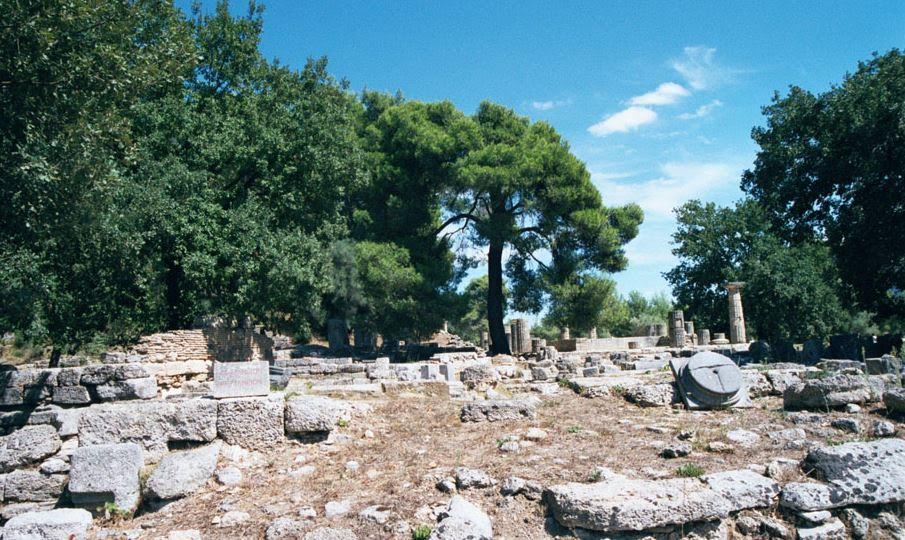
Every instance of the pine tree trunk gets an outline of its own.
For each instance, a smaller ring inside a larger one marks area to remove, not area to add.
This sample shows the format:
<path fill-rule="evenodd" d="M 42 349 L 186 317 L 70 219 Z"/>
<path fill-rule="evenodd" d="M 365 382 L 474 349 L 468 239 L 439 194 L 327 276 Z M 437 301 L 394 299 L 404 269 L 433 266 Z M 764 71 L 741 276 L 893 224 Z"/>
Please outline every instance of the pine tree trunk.
<path fill-rule="evenodd" d="M 503 245 L 491 242 L 488 253 L 488 272 L 487 315 L 491 342 L 490 351 L 491 355 L 502 354 L 511 354 L 504 326 L 503 286 L 502 275 L 502 259 Z"/>

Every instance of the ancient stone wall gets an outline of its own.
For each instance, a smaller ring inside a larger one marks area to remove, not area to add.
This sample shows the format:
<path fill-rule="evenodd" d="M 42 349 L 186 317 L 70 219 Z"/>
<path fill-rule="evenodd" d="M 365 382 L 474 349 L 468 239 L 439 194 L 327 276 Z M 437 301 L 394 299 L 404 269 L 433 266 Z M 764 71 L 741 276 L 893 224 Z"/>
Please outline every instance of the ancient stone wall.
<path fill-rule="evenodd" d="M 234 329 L 214 327 L 200 329 L 178 330 L 145 336 L 130 350 L 129 354 L 146 356 L 148 362 L 157 363 L 177 361 L 192 361 L 196 360 L 230 362 L 228 361 L 272 360 L 273 340 L 250 329 Z"/>
<path fill-rule="evenodd" d="M 565 339 L 553 341 L 548 344 L 554 347 L 561 352 L 601 352 L 621 350 L 627 350 L 630 348 L 629 343 L 637 344 L 637 348 L 643 348 L 656 347 L 660 338 L 657 336 L 637 336 L 635 337 L 622 337 L 589 339 L 585 338 Z"/>

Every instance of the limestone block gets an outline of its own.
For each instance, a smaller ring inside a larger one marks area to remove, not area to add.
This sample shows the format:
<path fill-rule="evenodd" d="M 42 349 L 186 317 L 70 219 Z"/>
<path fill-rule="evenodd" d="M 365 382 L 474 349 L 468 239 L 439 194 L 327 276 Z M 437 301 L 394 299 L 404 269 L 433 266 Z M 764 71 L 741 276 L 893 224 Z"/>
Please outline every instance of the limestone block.
<path fill-rule="evenodd" d="M 130 400 L 135 399 L 151 399 L 157 396 L 157 385 L 156 378 L 152 377 L 140 378 L 112 381 L 108 383 L 100 385 L 96 388 L 98 397 L 103 401 Z"/>
<path fill-rule="evenodd" d="M 681 398 L 678 393 L 674 383 L 662 383 L 658 384 L 637 385 L 626 389 L 623 395 L 625 399 L 642 407 L 649 407 L 668 406 L 671 404 L 681 402 Z"/>
<path fill-rule="evenodd" d="M 66 479 L 66 475 L 47 475 L 35 470 L 16 470 L 3 476 L 3 497 L 5 501 L 28 502 L 34 502 L 55 501 L 61 496 Z"/>
<path fill-rule="evenodd" d="M 888 412 L 894 415 L 905 415 L 905 387 L 900 387 L 896 388 L 891 388 L 883 393 L 883 402 Z"/>
<path fill-rule="evenodd" d="M 322 432 L 333 430 L 337 422 L 343 415 L 347 415 L 350 408 L 348 403 L 327 397 L 315 396 L 300 396 L 290 399 L 286 402 L 285 419 L 285 428 L 287 433 L 299 433 Z"/>
<path fill-rule="evenodd" d="M 6 540 L 85 540 L 88 530 L 92 523 L 92 518 L 90 513 L 82 509 L 60 509 L 25 513 L 14 517 L 8 521 L 4 527 L 2 536 Z"/>
<path fill-rule="evenodd" d="M 885 380 L 880 376 L 866 376 L 845 374 L 842 373 L 823 378 L 808 379 L 790 386 L 783 391 L 783 400 L 785 409 L 813 409 L 822 410 L 841 407 L 851 403 L 860 404 L 875 402 L 879 400 L 885 385 Z"/>
<path fill-rule="evenodd" d="M 457 540 L 461 539 L 482 540 L 493 540 L 492 523 L 488 515 L 477 506 L 458 495 L 452 498 L 446 508 L 438 514 L 439 524 L 434 528 L 429 537 L 430 540 Z"/>
<path fill-rule="evenodd" d="M 58 386 L 53 388 L 52 397 L 52 402 L 57 404 L 70 405 L 79 405 L 88 404 L 92 401 L 87 388 L 83 386 Z"/>
<path fill-rule="evenodd" d="M 639 531 L 660 527 L 726 518 L 730 513 L 753 507 L 770 505 L 779 488 L 775 483 L 750 471 L 730 471 L 710 476 L 709 481 L 696 479 L 635 480 L 616 475 L 604 481 L 589 484 L 573 483 L 554 486 L 548 489 L 546 498 L 555 518 L 561 525 L 605 532 Z"/>
<path fill-rule="evenodd" d="M 74 367 L 72 368 L 64 368 L 59 371 L 57 377 L 57 385 L 62 386 L 78 386 L 81 380 L 82 368 Z"/>
<path fill-rule="evenodd" d="M 284 399 L 282 393 L 270 396 L 224 399 L 218 401 L 217 426 L 218 436 L 228 443 L 237 445 L 250 449 L 261 449 L 284 439 Z"/>
<path fill-rule="evenodd" d="M 154 498 L 167 500 L 183 497 L 193 493 L 203 486 L 213 473 L 216 466 L 221 444 L 217 442 L 200 448 L 167 454 L 156 467 L 148 480 L 146 488 L 148 495 Z"/>
<path fill-rule="evenodd" d="M 491 422 L 530 419 L 536 417 L 536 407 L 539 400 L 535 398 L 522 398 L 507 400 L 480 400 L 468 403 L 462 407 L 460 414 L 461 422 L 479 422 L 486 421 Z"/>
<path fill-rule="evenodd" d="M 8 435 L 0 437 L 0 472 L 6 472 L 22 466 L 40 461 L 54 454 L 60 449 L 61 440 L 56 428 L 50 425 L 37 425 L 24 427 Z"/>
<path fill-rule="evenodd" d="M 81 505 L 100 506 L 112 501 L 120 509 L 128 511 L 134 510 L 138 505 L 140 494 L 139 472 L 144 463 L 141 446 L 133 443 L 123 443 L 80 447 L 71 455 L 71 463 L 69 489 L 74 504 Z"/>

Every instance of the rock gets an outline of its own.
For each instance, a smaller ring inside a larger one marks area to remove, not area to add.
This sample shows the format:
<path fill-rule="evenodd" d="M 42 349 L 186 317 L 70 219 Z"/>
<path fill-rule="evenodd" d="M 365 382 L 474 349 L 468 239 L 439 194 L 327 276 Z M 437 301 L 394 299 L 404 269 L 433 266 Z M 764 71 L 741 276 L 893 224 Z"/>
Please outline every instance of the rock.
<path fill-rule="evenodd" d="M 461 382 L 470 388 L 474 388 L 484 385 L 492 385 L 496 383 L 500 380 L 500 376 L 497 370 L 491 365 L 479 365 L 469 366 L 461 371 Z"/>
<path fill-rule="evenodd" d="M 797 383 L 801 382 L 803 371 L 797 370 L 782 370 L 777 369 L 765 371 L 765 374 L 771 386 L 771 395 L 777 395 L 781 396 L 787 388 Z"/>
<path fill-rule="evenodd" d="M 392 516 L 392 513 L 388 507 L 375 505 L 364 508 L 359 514 L 359 517 L 364 520 L 375 524 L 382 525 L 386 524 Z"/>
<path fill-rule="evenodd" d="M 92 523 L 92 515 L 84 509 L 56 509 L 51 511 L 24 513 L 10 519 L 3 528 L 3 540 L 84 540 Z"/>
<path fill-rule="evenodd" d="M 438 526 L 434 528 L 429 537 L 430 540 L 493 540 L 492 522 L 489 517 L 478 507 L 460 496 L 454 496 L 446 508 L 440 512 Z"/>
<path fill-rule="evenodd" d="M 537 399 L 522 398 L 524 399 L 498 400 L 481 400 L 469 403 L 462 407 L 460 416 L 461 422 L 490 422 L 532 419 L 536 416 Z"/>
<path fill-rule="evenodd" d="M 68 473 L 70 467 L 68 462 L 58 458 L 50 458 L 43 462 L 39 468 L 40 472 L 47 475 L 54 474 Z"/>
<path fill-rule="evenodd" d="M 229 466 L 224 468 L 217 470 L 215 474 L 216 480 L 223 485 L 228 486 L 236 485 L 242 482 L 243 478 L 242 472 L 236 466 Z"/>
<path fill-rule="evenodd" d="M 835 519 L 823 525 L 811 528 L 798 528 L 798 540 L 844 540 L 848 538 L 845 526 L 839 519 Z"/>
<path fill-rule="evenodd" d="M 148 479 L 146 488 L 149 495 L 153 498 L 167 500 L 183 497 L 193 493 L 203 486 L 211 476 L 216 466 L 220 448 L 218 442 L 203 447 L 191 450 L 170 453 L 163 458 Z"/>
<path fill-rule="evenodd" d="M 459 467 L 455 468 L 456 482 L 457 489 L 486 488 L 495 485 L 496 481 L 488 475 L 482 470 L 463 467 Z"/>
<path fill-rule="evenodd" d="M 286 403 L 285 418 L 285 430 L 291 434 L 328 432 L 334 429 L 341 418 L 349 413 L 350 408 L 347 402 L 321 396 L 302 396 L 289 399 Z"/>
<path fill-rule="evenodd" d="M 750 471 L 740 470 L 709 475 L 701 479 L 682 478 L 663 480 L 636 480 L 618 476 L 606 481 L 589 484 L 569 483 L 548 488 L 545 497 L 556 519 L 561 525 L 571 528 L 578 527 L 601 532 L 639 531 L 660 527 L 725 518 L 732 512 L 756 506 L 769 506 L 778 490 L 777 484 Z"/>
<path fill-rule="evenodd" d="M 895 425 L 888 421 L 874 421 L 872 425 L 871 431 L 874 437 L 890 437 L 894 435 L 896 431 Z"/>
<path fill-rule="evenodd" d="M 305 534 L 304 540 L 357 540 L 356 535 L 351 530 L 342 528 L 334 528 L 320 527 Z"/>
<path fill-rule="evenodd" d="M 272 396 L 235 398 L 219 400 L 217 416 L 217 430 L 218 436 L 228 443 L 238 445 L 250 449 L 262 449 L 284 440 L 284 403 L 282 394 L 277 394 Z"/>
<path fill-rule="evenodd" d="M 839 418 L 832 421 L 831 425 L 835 428 L 844 431 L 852 433 L 857 434 L 861 432 L 861 428 L 860 424 L 857 419 L 848 417 L 844 418 Z"/>
<path fill-rule="evenodd" d="M 802 409 L 813 410 L 823 410 L 843 407 L 851 403 L 862 404 L 878 401 L 885 384 L 879 376 L 868 377 L 839 373 L 824 378 L 808 379 L 790 386 L 783 392 L 783 403 L 785 409 L 794 410 Z"/>
<path fill-rule="evenodd" d="M 91 403 L 91 397 L 87 388 L 83 386 L 61 386 L 53 388 L 52 397 L 52 402 L 57 404 L 68 405 L 82 405 Z"/>
<path fill-rule="evenodd" d="M 642 407 L 651 407 L 668 406 L 674 403 L 678 403 L 682 400 L 678 394 L 674 383 L 660 383 L 662 384 L 644 385 L 638 385 L 626 389 L 622 396 L 627 400 Z"/>
<path fill-rule="evenodd" d="M 40 461 L 58 452 L 61 446 L 61 440 L 56 428 L 50 425 L 36 425 L 32 426 L 26 426 L 0 438 L 0 472 L 7 472 L 26 465 Z"/>
<path fill-rule="evenodd" d="M 853 403 L 849 404 L 845 406 L 845 411 L 850 414 L 856 414 L 860 412 L 861 412 L 861 406 Z"/>
<path fill-rule="evenodd" d="M 835 507 L 844 504 L 844 494 L 832 489 L 826 485 L 812 482 L 791 482 L 784 485 L 781 494 L 780 505 L 794 510 L 811 512 Z"/>
<path fill-rule="evenodd" d="M 687 443 L 674 443 L 666 446 L 660 452 L 660 457 L 668 459 L 672 459 L 680 457 L 684 457 L 690 454 L 692 450 L 692 446 Z"/>
<path fill-rule="evenodd" d="M 96 386 L 97 397 L 102 401 L 110 401 L 140 399 L 151 399 L 157 397 L 157 384 L 155 376 L 137 379 L 129 379 L 121 381 L 113 381 L 109 383 Z"/>
<path fill-rule="evenodd" d="M 733 453 L 735 449 L 732 445 L 719 441 L 712 441 L 707 444 L 707 451 L 715 453 Z"/>
<path fill-rule="evenodd" d="M 867 358 L 865 361 L 866 370 L 868 374 L 894 374 L 899 375 L 902 371 L 902 360 L 891 355 L 887 355 L 880 358 Z"/>
<path fill-rule="evenodd" d="M 536 442 L 545 439 L 547 436 L 547 432 L 539 428 L 533 427 L 528 429 L 524 437 L 527 440 L 534 441 Z"/>
<path fill-rule="evenodd" d="M 108 502 L 113 502 L 120 510 L 131 511 L 137 507 L 140 493 L 139 471 L 143 465 L 142 449 L 139 445 L 131 443 L 79 447 L 71 457 L 69 489 L 73 503 L 80 505 L 102 506 Z"/>
<path fill-rule="evenodd" d="M 905 387 L 889 388 L 883 395 L 883 402 L 888 412 L 893 415 L 905 415 Z"/>
<path fill-rule="evenodd" d="M 771 461 L 767 466 L 767 476 L 773 479 L 783 482 L 787 482 L 798 477 L 801 474 L 798 461 L 793 459 L 783 458 L 779 458 Z"/>
<path fill-rule="evenodd" d="M 845 506 L 855 504 L 878 504 L 897 503 L 905 501 L 905 440 L 897 439 L 882 439 L 870 442 L 854 442 L 831 447 L 822 447 L 810 451 L 803 463 L 803 468 L 814 470 L 829 484 L 841 493 L 845 502 L 835 506 Z"/>
<path fill-rule="evenodd" d="M 452 493 L 456 491 L 456 484 L 454 479 L 449 477 L 440 480 L 436 485 L 436 488 L 442 492 L 447 493 Z"/>
<path fill-rule="evenodd" d="M 17 470 L 2 476 L 3 494 L 5 501 L 30 502 L 56 501 L 61 495 L 66 481 L 66 475 L 46 475 L 34 470 Z"/>
<path fill-rule="evenodd" d="M 852 508 L 847 508 L 842 511 L 842 518 L 849 527 L 853 538 L 860 539 L 867 537 L 870 526 L 869 520 L 863 516 L 856 510 Z"/>
<path fill-rule="evenodd" d="M 501 495 L 506 496 L 514 496 L 520 494 L 525 488 L 527 484 L 526 480 L 512 476 L 505 478 L 501 484 L 500 491 Z"/>
<path fill-rule="evenodd" d="M 325 516 L 328 518 L 341 515 L 348 513 L 351 509 L 353 501 L 350 498 L 337 501 L 330 501 L 325 504 Z"/>
<path fill-rule="evenodd" d="M 200 531 L 193 529 L 188 529 L 186 530 L 180 530 L 172 531 L 167 535 L 166 540 L 202 540 L 202 537 Z"/>
<path fill-rule="evenodd" d="M 131 442 L 141 445 L 146 452 L 146 459 L 156 461 L 168 452 L 168 442 L 210 442 L 217 437 L 217 401 L 207 399 L 186 399 L 175 401 L 159 401 L 95 405 L 84 410 L 79 418 L 78 433 L 80 444 L 85 446 L 126 442 Z"/>
<path fill-rule="evenodd" d="M 228 528 L 240 525 L 250 520 L 251 517 L 249 513 L 241 511 L 228 511 L 221 517 L 219 523 L 216 525 L 220 528 Z"/>
<path fill-rule="evenodd" d="M 310 527 L 309 522 L 294 520 L 290 518 L 283 517 L 275 520 L 267 527 L 265 534 L 265 540 L 295 540 L 302 537 L 305 530 Z"/>
<path fill-rule="evenodd" d="M 805 521 L 811 524 L 819 525 L 827 522 L 833 518 L 833 516 L 831 512 L 824 510 L 823 511 L 805 512 L 800 512 L 798 515 Z"/>
<path fill-rule="evenodd" d="M 759 442 L 760 438 L 758 434 L 748 430 L 740 429 L 736 429 L 727 432 L 726 437 L 729 440 L 745 448 L 750 448 L 754 446 Z"/>
<path fill-rule="evenodd" d="M 532 379 L 536 381 L 541 381 L 554 380 L 559 372 L 555 367 L 549 366 L 551 367 L 531 367 L 531 373 Z"/>

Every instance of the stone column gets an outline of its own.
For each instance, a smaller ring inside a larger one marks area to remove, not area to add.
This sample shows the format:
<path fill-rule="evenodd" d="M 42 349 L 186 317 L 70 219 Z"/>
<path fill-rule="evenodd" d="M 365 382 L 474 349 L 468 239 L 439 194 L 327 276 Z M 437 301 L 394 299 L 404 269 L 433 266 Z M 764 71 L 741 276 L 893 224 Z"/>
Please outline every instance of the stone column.
<path fill-rule="evenodd" d="M 329 346 L 330 349 L 336 351 L 348 345 L 348 332 L 345 319 L 329 319 L 327 322 L 327 334 Z"/>
<path fill-rule="evenodd" d="M 730 342 L 734 344 L 747 342 L 745 324 L 740 290 L 744 287 L 745 282 L 732 282 L 724 285 L 728 292 L 729 321 L 730 335 Z"/>
<path fill-rule="evenodd" d="M 515 354 L 522 354 L 531 352 L 531 342 L 530 327 L 527 319 L 513 319 L 511 323 L 512 345 L 513 343 L 512 352 Z"/>
<path fill-rule="evenodd" d="M 569 340 L 570 338 L 570 332 L 568 327 L 563 327 L 560 332 L 560 340 Z"/>
<path fill-rule="evenodd" d="M 598 339 L 597 331 L 597 327 L 592 327 L 589 331 L 589 339 Z"/>
<path fill-rule="evenodd" d="M 448 321 L 443 321 L 442 328 L 442 332 L 444 333 L 448 333 Z"/>
<path fill-rule="evenodd" d="M 490 342 L 489 339 L 489 332 L 485 331 L 481 331 L 481 347 L 484 349 L 489 349 Z"/>
<path fill-rule="evenodd" d="M 682 348 L 685 344 L 685 333 L 684 316 L 683 311 L 679 310 L 670 312 L 669 316 L 670 320 L 668 329 L 669 331 L 670 345 L 673 347 Z"/>
<path fill-rule="evenodd" d="M 709 329 L 703 329 L 699 336 L 698 345 L 710 345 L 710 333 Z"/>

